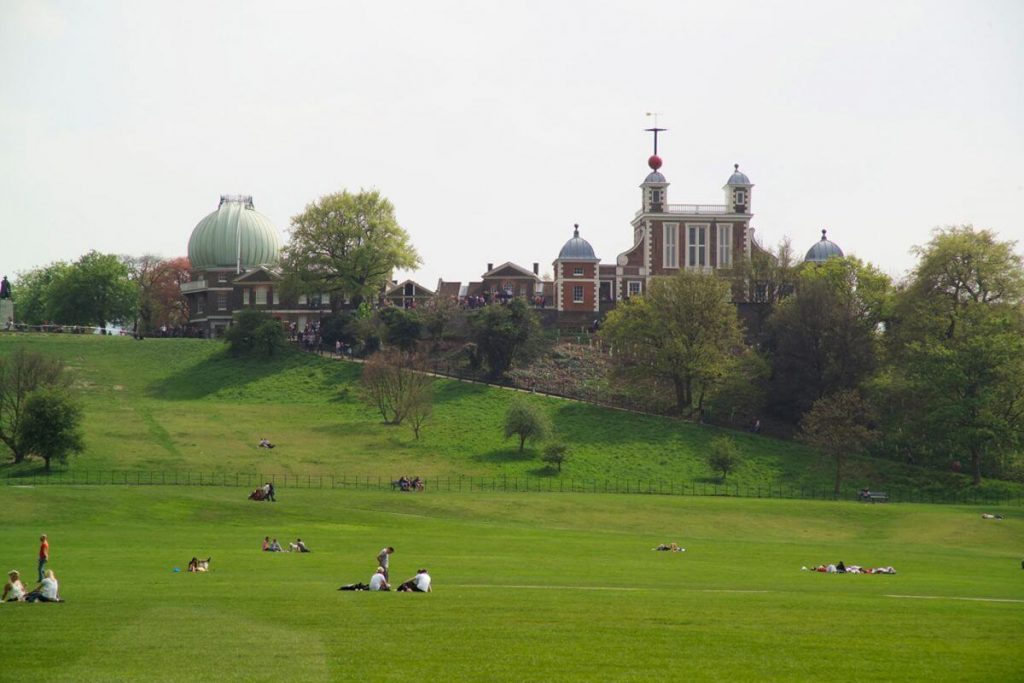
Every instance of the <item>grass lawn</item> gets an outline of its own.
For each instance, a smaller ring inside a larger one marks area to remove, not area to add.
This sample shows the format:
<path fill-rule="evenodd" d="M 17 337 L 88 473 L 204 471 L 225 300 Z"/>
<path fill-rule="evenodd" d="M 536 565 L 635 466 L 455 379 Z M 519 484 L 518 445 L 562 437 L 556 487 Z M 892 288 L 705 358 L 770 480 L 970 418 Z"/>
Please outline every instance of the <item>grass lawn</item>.
<path fill-rule="evenodd" d="M 243 488 L 4 486 L 0 488 L 0 567 L 34 575 L 38 533 L 47 532 L 66 605 L 0 604 L 1 680 L 416 680 L 816 680 L 1020 681 L 1024 676 L 1024 521 L 1019 508 L 1005 508 L 1005 521 L 982 521 L 980 508 L 587 494 L 410 494 L 331 490 L 281 490 L 278 504 L 248 502 Z M 392 578 L 406 579 L 420 566 L 429 567 L 436 583 L 433 595 L 337 592 L 339 584 L 369 580 L 377 550 L 393 544 Z M 800 571 L 800 566 L 842 560 L 849 564 L 896 566 L 896 576 L 823 575 Z M 259 542 L 267 534 L 285 541 L 300 535 L 315 552 L 307 555 L 260 553 Z M 214 557 L 209 575 L 174 573 L 194 555 Z M 668 540 L 682 543 L 687 553 L 656 553 L 649 549 Z"/>
<path fill-rule="evenodd" d="M 86 452 L 69 463 L 70 470 L 188 471 L 229 475 L 252 472 L 393 479 L 402 474 L 425 477 L 521 477 L 543 483 L 557 478 L 593 481 L 713 484 L 719 480 L 706 463 L 708 442 L 722 433 L 734 437 L 745 460 L 728 482 L 743 489 L 774 484 L 823 493 L 832 491 L 834 467 L 800 444 L 667 419 L 633 414 L 547 397 L 526 395 L 479 385 L 438 380 L 435 412 L 418 441 L 408 426 L 389 426 L 357 399 L 359 365 L 288 352 L 269 361 L 226 358 L 221 343 L 186 339 L 149 339 L 139 342 L 130 338 L 83 335 L 0 334 L 0 355 L 20 344 L 63 359 L 73 372 L 85 407 Z M 1024 486 L 991 480 L 976 489 L 965 476 L 913 468 L 882 460 L 850 458 L 846 480 L 849 492 L 865 486 L 885 490 L 911 489 L 917 493 L 992 495 L 1019 500 Z M 560 476 L 538 460 L 539 446 L 518 453 L 516 440 L 502 438 L 504 411 L 516 397 L 533 402 L 550 415 L 559 436 L 569 447 L 570 459 Z M 39 469 L 37 461 L 14 467 L 0 464 L 0 476 L 22 474 Z M 256 448 L 261 436 L 278 444 L 274 451 Z"/>

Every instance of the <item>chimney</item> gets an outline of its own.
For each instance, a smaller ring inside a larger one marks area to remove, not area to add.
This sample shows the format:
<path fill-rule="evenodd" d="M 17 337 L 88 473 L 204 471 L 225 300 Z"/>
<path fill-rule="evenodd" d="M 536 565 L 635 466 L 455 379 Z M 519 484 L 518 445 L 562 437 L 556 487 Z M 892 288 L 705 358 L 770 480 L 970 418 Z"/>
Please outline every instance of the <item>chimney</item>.
<path fill-rule="evenodd" d="M 534 275 L 539 275 L 539 263 L 534 261 L 533 266 L 533 271 Z"/>
<path fill-rule="evenodd" d="M 493 263 L 487 263 L 487 267 L 485 272 L 490 272 L 492 269 L 493 271 Z"/>

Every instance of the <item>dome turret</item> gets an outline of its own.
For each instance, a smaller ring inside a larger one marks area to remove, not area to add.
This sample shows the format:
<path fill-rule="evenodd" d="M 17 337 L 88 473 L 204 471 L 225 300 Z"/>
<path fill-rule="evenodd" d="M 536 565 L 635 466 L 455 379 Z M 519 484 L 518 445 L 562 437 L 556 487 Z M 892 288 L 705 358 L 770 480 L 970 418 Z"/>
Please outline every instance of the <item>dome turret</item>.
<path fill-rule="evenodd" d="M 575 261 L 584 260 L 589 260 L 598 261 L 593 249 L 589 242 L 579 236 L 578 224 L 575 224 L 573 237 L 565 243 L 558 255 L 558 260 L 571 260 Z"/>
<path fill-rule="evenodd" d="M 744 186 L 751 185 L 749 178 L 743 173 L 739 171 L 739 165 L 734 163 L 734 173 L 732 174 L 727 182 L 727 186 Z"/>
<path fill-rule="evenodd" d="M 833 242 L 827 239 L 827 230 L 822 229 L 822 238 L 810 248 L 805 257 L 805 262 L 818 263 L 823 263 L 829 259 L 835 257 L 842 258 L 844 254 L 840 247 Z"/>
<path fill-rule="evenodd" d="M 255 210 L 251 195 L 222 195 L 218 209 L 201 220 L 193 231 L 188 244 L 188 256 L 193 269 L 229 267 L 239 267 L 245 269 L 261 265 L 272 265 L 278 263 L 281 246 L 276 229 L 268 218 Z"/>

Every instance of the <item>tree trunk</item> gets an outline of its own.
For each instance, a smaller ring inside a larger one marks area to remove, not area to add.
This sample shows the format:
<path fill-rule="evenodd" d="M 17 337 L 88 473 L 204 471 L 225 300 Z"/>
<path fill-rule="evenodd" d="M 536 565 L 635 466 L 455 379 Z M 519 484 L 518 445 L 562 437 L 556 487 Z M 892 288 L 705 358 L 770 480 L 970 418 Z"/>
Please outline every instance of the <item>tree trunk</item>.
<path fill-rule="evenodd" d="M 520 441 L 519 452 L 522 453 L 524 449 L 524 445 L 525 443 L 526 437 L 522 435 L 520 435 Z"/>
<path fill-rule="evenodd" d="M 691 397 L 689 384 L 684 378 L 674 377 L 673 381 L 676 397 L 676 410 L 679 415 L 685 415 L 691 405 Z"/>
<path fill-rule="evenodd" d="M 973 485 L 978 485 L 981 483 L 980 460 L 980 452 L 976 449 L 972 449 L 971 454 L 973 481 Z"/>
<path fill-rule="evenodd" d="M 50 472 L 51 468 L 51 458 L 47 457 L 44 456 L 44 470 L 48 473 Z"/>

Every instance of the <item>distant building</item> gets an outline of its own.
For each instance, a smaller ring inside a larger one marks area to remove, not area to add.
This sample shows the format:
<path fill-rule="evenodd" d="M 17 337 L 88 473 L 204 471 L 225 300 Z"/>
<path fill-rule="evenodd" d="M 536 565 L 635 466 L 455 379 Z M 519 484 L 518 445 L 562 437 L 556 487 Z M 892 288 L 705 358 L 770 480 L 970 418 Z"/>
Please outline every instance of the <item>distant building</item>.
<path fill-rule="evenodd" d="M 222 195 L 216 211 L 203 218 L 192 232 L 188 246 L 188 254 L 192 268 L 190 281 L 182 284 L 181 289 L 187 300 L 190 314 L 189 325 L 207 337 L 219 336 L 230 324 L 235 312 L 244 308 L 264 310 L 284 323 L 295 323 L 301 330 L 308 323 L 331 311 L 329 298 L 325 295 L 288 298 L 281 294 L 279 263 L 281 246 L 275 228 L 269 219 L 255 210 L 251 195 Z"/>
<path fill-rule="evenodd" d="M 810 248 L 805 255 L 804 262 L 813 263 L 823 263 L 832 258 L 842 258 L 844 254 L 841 248 L 833 242 L 827 239 L 827 230 L 821 229 L 821 239 Z"/>

